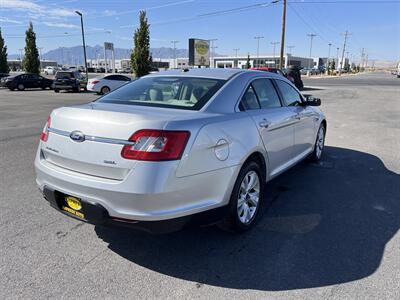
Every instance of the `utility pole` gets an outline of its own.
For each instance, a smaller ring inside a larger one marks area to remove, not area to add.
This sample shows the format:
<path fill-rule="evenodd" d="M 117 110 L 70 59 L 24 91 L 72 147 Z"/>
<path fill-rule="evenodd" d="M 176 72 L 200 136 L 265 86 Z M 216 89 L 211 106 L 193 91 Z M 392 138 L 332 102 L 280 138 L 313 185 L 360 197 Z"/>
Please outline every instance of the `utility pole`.
<path fill-rule="evenodd" d="M 347 29 L 346 32 L 344 34 L 344 47 L 343 45 L 341 60 L 339 70 L 339 76 L 341 76 L 343 65 L 344 54 L 346 49 L 346 47 L 347 39 L 350 34 Z"/>
<path fill-rule="evenodd" d="M 276 62 L 275 57 L 276 51 L 275 53 L 276 49 L 276 45 L 280 44 L 278 43 L 280 42 L 271 42 L 271 45 L 273 45 L 273 51 L 274 65 L 276 68 Z"/>
<path fill-rule="evenodd" d="M 215 39 L 209 39 L 210 45 L 210 49 L 211 51 L 209 52 L 210 66 L 211 67 L 215 67 L 214 64 L 214 60 L 213 62 L 214 56 L 214 51 L 215 47 L 214 46 L 214 42 L 218 40 L 219 39 L 213 38 Z"/>
<path fill-rule="evenodd" d="M 365 66 L 365 68 L 368 68 L 368 52 L 366 55 Z"/>
<path fill-rule="evenodd" d="M 329 43 L 328 46 L 329 46 L 328 51 L 327 63 L 326 68 L 326 75 L 329 75 L 329 62 L 331 49 L 332 43 Z"/>
<path fill-rule="evenodd" d="M 85 38 L 84 33 L 83 18 L 83 14 L 79 11 L 75 11 L 76 14 L 80 16 L 81 25 L 82 39 L 83 43 L 84 57 L 84 63 L 86 75 L 86 80 L 88 80 L 88 75 L 87 62 L 86 51 Z"/>
<path fill-rule="evenodd" d="M 315 35 L 317 34 L 311 33 L 306 35 L 310 37 L 310 48 L 309 57 L 310 59 L 308 63 L 308 67 L 309 69 L 311 68 L 310 64 L 312 57 L 311 58 L 312 54 L 312 46 L 313 38 L 318 35 Z"/>
<path fill-rule="evenodd" d="M 22 51 L 25 49 L 18 49 L 20 52 L 20 61 L 22 61 Z"/>
<path fill-rule="evenodd" d="M 291 46 L 287 46 L 287 47 L 289 50 L 288 54 L 287 52 L 288 56 L 288 59 L 287 66 L 291 65 L 290 64 L 290 57 L 292 55 L 292 49 L 296 47 L 292 45 Z M 288 55 L 290 54 L 290 56 Z"/>
<path fill-rule="evenodd" d="M 173 58 L 174 56 L 173 65 L 174 70 L 176 67 L 176 44 L 180 41 L 174 40 L 170 42 L 173 44 Z"/>
<path fill-rule="evenodd" d="M 257 39 L 257 68 L 259 65 L 259 43 L 260 39 L 262 39 L 265 37 L 261 36 L 257 36 L 253 38 L 256 39 Z"/>
<path fill-rule="evenodd" d="M 283 61 L 285 42 L 285 36 L 286 18 L 286 0 L 283 0 L 283 5 L 282 18 L 282 22 L 281 39 L 281 43 L 280 56 L 279 69 L 282 69 L 283 67 Z"/>

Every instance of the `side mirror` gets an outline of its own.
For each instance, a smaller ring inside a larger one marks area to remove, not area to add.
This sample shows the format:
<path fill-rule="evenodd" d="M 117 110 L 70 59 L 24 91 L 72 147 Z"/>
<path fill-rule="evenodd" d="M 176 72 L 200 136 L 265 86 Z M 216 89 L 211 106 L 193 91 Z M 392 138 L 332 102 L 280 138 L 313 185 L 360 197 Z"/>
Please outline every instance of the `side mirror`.
<path fill-rule="evenodd" d="M 313 96 L 311 95 L 302 95 L 306 98 L 305 99 L 304 105 L 307 106 L 320 106 L 321 104 L 321 99 Z"/>

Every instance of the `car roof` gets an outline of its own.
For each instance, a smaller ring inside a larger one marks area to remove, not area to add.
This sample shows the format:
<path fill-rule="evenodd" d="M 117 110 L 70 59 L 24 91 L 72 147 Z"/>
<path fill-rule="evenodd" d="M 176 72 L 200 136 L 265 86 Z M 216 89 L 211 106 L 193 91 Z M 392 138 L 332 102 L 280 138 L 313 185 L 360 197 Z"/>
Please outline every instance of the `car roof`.
<path fill-rule="evenodd" d="M 224 80 L 228 80 L 233 76 L 237 74 L 245 71 L 241 69 L 227 68 L 218 68 L 214 69 L 206 68 L 197 68 L 195 69 L 188 69 L 176 70 L 162 71 L 155 74 L 150 74 L 146 76 L 172 76 L 195 77 L 201 77 L 219 79 Z"/>

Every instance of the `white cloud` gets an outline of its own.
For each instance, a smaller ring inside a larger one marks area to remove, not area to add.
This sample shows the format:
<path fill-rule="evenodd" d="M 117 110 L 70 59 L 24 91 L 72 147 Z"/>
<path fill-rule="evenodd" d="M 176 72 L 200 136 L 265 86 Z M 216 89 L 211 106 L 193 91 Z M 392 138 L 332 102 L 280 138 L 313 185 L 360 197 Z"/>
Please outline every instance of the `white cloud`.
<path fill-rule="evenodd" d="M 61 8 L 54 8 L 50 9 L 46 6 L 40 5 L 30 0 L 0 0 L 0 7 L 3 9 L 29 12 L 29 13 L 41 16 L 45 16 L 50 15 L 48 16 L 66 17 L 75 16 L 75 11 L 71 10 L 60 7 Z"/>
<path fill-rule="evenodd" d="M 17 24 L 22 24 L 22 22 L 20 21 L 14 20 L 4 17 L 0 17 L 0 22 L 8 23 Z"/>

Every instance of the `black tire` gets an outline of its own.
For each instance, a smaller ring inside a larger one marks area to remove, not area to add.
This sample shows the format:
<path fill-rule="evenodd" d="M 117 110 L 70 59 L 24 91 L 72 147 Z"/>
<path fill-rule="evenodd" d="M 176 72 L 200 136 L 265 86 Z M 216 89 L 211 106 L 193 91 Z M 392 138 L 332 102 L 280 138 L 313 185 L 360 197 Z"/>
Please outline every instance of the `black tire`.
<path fill-rule="evenodd" d="M 322 156 L 325 143 L 325 139 L 326 129 L 325 125 L 322 123 L 319 128 L 317 134 L 314 146 L 314 149 L 310 156 L 311 161 L 314 162 L 318 162 L 320 161 Z M 321 145 L 320 133 L 321 129 L 323 132 L 322 143 Z"/>
<path fill-rule="evenodd" d="M 78 88 L 73 88 L 73 92 L 79 93 L 80 91 L 80 87 L 76 87 Z"/>
<path fill-rule="evenodd" d="M 55 94 L 56 93 L 59 93 L 59 89 L 54 89 Z"/>
<path fill-rule="evenodd" d="M 21 91 L 25 90 L 25 86 L 21 83 L 19 84 L 18 84 L 17 88 L 20 92 Z"/>
<path fill-rule="evenodd" d="M 110 92 L 110 88 L 106 86 L 105 86 L 101 88 L 101 94 L 104 95 Z"/>
<path fill-rule="evenodd" d="M 9 88 L 10 91 L 14 91 L 16 89 L 14 88 Z"/>
<path fill-rule="evenodd" d="M 236 232 L 238 233 L 246 231 L 253 227 L 256 223 L 259 217 L 261 212 L 264 205 L 264 196 L 265 182 L 262 169 L 258 163 L 254 161 L 247 161 L 243 166 L 239 173 L 237 178 L 231 195 L 227 213 L 226 217 L 222 220 L 219 226 L 221 229 Z M 244 181 L 244 177 L 254 172 L 258 176 L 259 184 L 259 198 L 254 214 L 250 219 L 248 223 L 243 223 L 240 219 L 238 208 L 239 197 L 241 190 L 241 186 Z"/>

